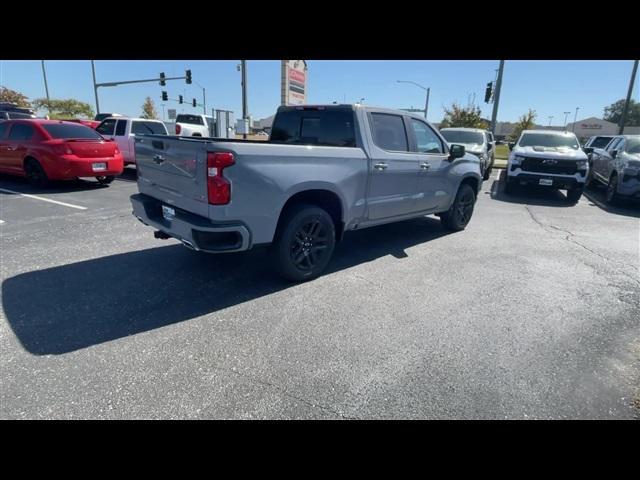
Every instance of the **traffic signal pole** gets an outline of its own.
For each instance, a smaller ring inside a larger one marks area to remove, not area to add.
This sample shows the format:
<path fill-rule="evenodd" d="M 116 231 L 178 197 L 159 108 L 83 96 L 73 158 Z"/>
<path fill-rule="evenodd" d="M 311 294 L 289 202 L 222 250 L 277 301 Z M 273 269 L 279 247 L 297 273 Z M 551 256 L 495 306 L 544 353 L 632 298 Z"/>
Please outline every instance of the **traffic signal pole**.
<path fill-rule="evenodd" d="M 622 115 L 620 120 L 619 127 L 619 135 L 622 135 L 624 130 L 627 115 L 635 79 L 638 67 L 639 60 L 635 60 L 629 85 L 628 93 L 625 102 Z"/>
<path fill-rule="evenodd" d="M 504 60 L 500 60 L 498 75 L 495 88 L 493 109 L 492 114 L 491 125 L 490 129 L 495 137 L 496 124 L 499 102 L 501 89 L 502 79 L 504 64 Z"/>

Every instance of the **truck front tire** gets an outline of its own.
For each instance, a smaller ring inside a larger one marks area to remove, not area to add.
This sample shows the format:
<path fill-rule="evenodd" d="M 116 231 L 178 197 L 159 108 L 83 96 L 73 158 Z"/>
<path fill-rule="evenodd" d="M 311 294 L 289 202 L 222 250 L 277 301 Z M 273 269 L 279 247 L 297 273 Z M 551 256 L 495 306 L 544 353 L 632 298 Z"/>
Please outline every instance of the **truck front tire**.
<path fill-rule="evenodd" d="M 276 266 L 281 275 L 291 281 L 298 282 L 307 281 L 315 278 L 322 273 L 330 261 L 335 245 L 335 228 L 331 216 L 323 209 L 313 205 L 299 204 L 291 207 L 285 212 L 276 236 L 274 243 Z"/>
<path fill-rule="evenodd" d="M 460 231 L 465 229 L 472 216 L 476 199 L 475 191 L 470 185 L 465 183 L 460 186 L 453 203 L 448 211 L 442 214 L 440 218 L 443 226 L 447 229 L 453 231 Z"/>

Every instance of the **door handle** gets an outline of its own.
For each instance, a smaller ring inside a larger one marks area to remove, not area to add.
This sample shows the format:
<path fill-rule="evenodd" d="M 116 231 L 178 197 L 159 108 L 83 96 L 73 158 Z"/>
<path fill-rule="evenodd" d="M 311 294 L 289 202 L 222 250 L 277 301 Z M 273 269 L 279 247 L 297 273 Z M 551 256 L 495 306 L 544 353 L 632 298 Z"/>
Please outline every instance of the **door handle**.
<path fill-rule="evenodd" d="M 383 162 L 381 162 L 374 165 L 374 168 L 378 170 L 383 170 L 387 169 L 387 164 Z"/>
<path fill-rule="evenodd" d="M 424 170 L 429 170 L 430 168 L 430 164 L 426 162 L 424 162 L 420 164 L 420 168 Z"/>
<path fill-rule="evenodd" d="M 160 164 L 164 162 L 165 160 L 165 159 L 162 155 L 156 154 L 155 156 L 154 154 L 153 160 L 156 164 Z"/>

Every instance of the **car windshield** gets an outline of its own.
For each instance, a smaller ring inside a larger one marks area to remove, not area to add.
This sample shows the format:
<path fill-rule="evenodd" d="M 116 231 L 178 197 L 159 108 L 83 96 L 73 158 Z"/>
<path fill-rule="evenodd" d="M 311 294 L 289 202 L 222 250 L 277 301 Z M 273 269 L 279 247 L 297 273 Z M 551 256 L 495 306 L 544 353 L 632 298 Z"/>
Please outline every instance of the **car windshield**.
<path fill-rule="evenodd" d="M 521 147 L 536 147 L 565 148 L 578 149 L 580 148 L 578 140 L 576 136 L 572 134 L 542 134 L 534 133 L 528 134 L 524 133 L 517 145 Z"/>
<path fill-rule="evenodd" d="M 52 138 L 59 139 L 79 139 L 102 140 L 104 139 L 94 130 L 89 127 L 79 124 L 44 124 L 43 127 L 49 134 Z"/>
<path fill-rule="evenodd" d="M 476 144 L 480 144 L 484 143 L 484 138 L 483 134 L 479 132 L 467 131 L 448 130 L 444 130 L 440 132 L 449 143 Z"/>
<path fill-rule="evenodd" d="M 606 137 L 596 137 L 593 141 L 590 146 L 594 148 L 605 148 L 611 140 L 614 137 L 608 137 L 604 136 Z"/>
<path fill-rule="evenodd" d="M 627 143 L 626 152 L 632 154 L 640 154 L 640 137 L 636 137 L 638 138 L 631 138 L 627 139 Z"/>

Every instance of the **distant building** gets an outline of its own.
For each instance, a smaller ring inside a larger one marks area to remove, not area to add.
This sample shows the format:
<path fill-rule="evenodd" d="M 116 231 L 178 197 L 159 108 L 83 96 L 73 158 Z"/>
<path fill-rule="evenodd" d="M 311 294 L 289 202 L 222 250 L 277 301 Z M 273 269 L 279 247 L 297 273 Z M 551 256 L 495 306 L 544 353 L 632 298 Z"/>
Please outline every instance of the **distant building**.
<path fill-rule="evenodd" d="M 254 121 L 252 126 L 252 130 L 257 131 L 264 131 L 268 133 L 270 133 L 272 124 L 274 119 L 275 115 L 270 116 L 260 120 L 256 120 Z"/>
<path fill-rule="evenodd" d="M 586 140 L 591 136 L 602 135 L 617 135 L 619 130 L 619 126 L 612 122 L 594 117 L 590 117 L 567 125 L 567 131 L 573 131 L 581 141 Z M 632 127 L 626 126 L 623 131 L 623 134 L 640 134 L 640 127 Z"/>

